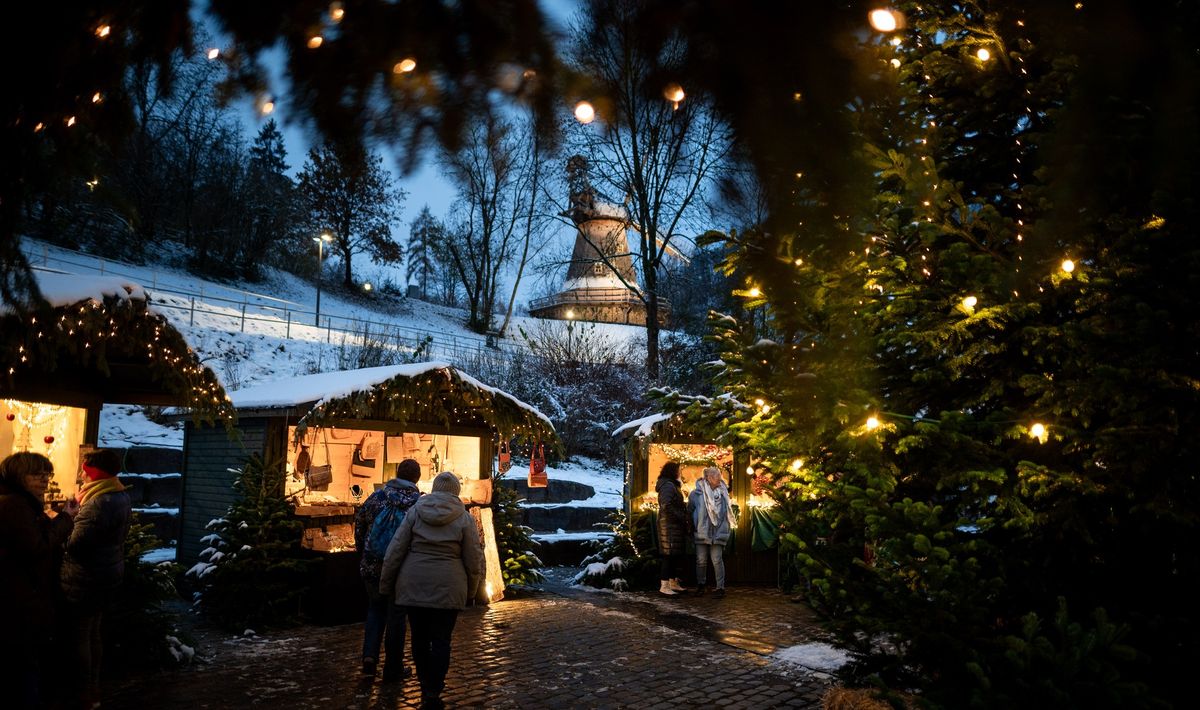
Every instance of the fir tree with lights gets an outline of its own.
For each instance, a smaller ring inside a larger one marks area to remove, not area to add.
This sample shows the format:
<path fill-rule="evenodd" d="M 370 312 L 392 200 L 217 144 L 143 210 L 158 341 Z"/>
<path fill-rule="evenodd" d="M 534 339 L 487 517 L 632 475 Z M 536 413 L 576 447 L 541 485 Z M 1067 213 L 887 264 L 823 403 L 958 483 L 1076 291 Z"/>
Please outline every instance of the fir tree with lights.
<path fill-rule="evenodd" d="M 862 49 L 879 81 L 895 88 L 847 108 L 874 181 L 863 208 L 835 215 L 822 185 L 808 185 L 798 170 L 791 208 L 813 226 L 739 234 L 726 269 L 747 281 L 740 294 L 748 307 L 765 311 L 772 338 L 757 338 L 748 324 L 721 317 L 711 323 L 724 362 L 718 379 L 735 398 L 761 405 L 732 414 L 730 436 L 765 456 L 787 520 L 785 539 L 798 556 L 812 601 L 863 655 L 859 669 L 894 687 L 920 687 L 931 703 L 948 706 L 1143 706 L 1180 697 L 1196 629 L 1193 609 L 1200 567 L 1196 552 L 1198 404 L 1196 285 L 1200 254 L 1196 244 L 1197 58 L 1176 52 L 1196 24 L 1195 9 L 1115 6 L 906 3 L 897 29 L 878 28 Z M 1108 36 L 1123 19 L 1161 40 L 1119 60 L 1105 56 L 1095 35 Z"/>

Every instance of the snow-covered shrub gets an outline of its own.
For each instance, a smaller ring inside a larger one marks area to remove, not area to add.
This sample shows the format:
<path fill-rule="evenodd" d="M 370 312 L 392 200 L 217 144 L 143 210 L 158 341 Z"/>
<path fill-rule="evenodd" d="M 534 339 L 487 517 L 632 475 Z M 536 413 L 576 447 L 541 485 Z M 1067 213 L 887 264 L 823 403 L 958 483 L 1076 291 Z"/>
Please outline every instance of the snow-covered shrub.
<path fill-rule="evenodd" d="M 298 620 L 300 600 L 307 589 L 309 562 L 302 557 L 299 544 L 303 525 L 293 517 L 290 505 L 283 497 L 284 469 L 281 463 L 265 464 L 256 454 L 238 471 L 235 486 L 240 496 L 223 517 L 212 521 L 207 526 L 212 532 L 201 540 L 208 545 L 187 575 L 195 580 L 199 588 L 196 599 L 199 609 L 216 622 L 230 628 L 242 629 L 249 625 L 285 625 Z"/>
<path fill-rule="evenodd" d="M 105 619 L 107 628 L 119 629 L 119 633 L 104 633 L 106 650 L 105 661 L 112 668 L 153 668 L 173 665 L 176 661 L 170 651 L 169 636 L 176 634 L 173 615 L 163 607 L 165 603 L 179 596 L 173 580 L 181 568 L 173 562 L 146 563 L 140 558 L 147 552 L 163 544 L 154 534 L 153 525 L 141 523 L 135 512 L 125 542 L 125 572 L 121 589 Z"/>
<path fill-rule="evenodd" d="M 576 583 L 602 589 L 610 589 L 617 591 L 653 589 L 658 584 L 658 562 L 653 531 L 647 532 L 645 525 L 637 525 L 631 530 L 628 519 L 622 510 L 609 515 L 609 521 L 603 525 L 614 533 L 611 538 L 592 541 L 595 551 L 584 559 L 580 573 L 572 580 Z"/>
<path fill-rule="evenodd" d="M 494 524 L 503 577 L 506 586 L 519 585 L 532 585 L 545 579 L 539 569 L 543 564 L 540 558 L 531 550 L 539 544 L 532 538 L 532 529 L 522 524 L 522 514 L 516 490 L 496 484 L 493 489 L 494 501 Z"/>

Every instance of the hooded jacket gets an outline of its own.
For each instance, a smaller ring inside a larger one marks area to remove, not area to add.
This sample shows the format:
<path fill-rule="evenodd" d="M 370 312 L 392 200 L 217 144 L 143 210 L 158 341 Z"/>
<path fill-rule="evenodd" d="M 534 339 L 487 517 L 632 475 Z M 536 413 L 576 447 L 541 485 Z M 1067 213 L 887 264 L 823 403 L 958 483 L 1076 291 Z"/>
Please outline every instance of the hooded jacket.
<path fill-rule="evenodd" d="M 408 512 L 388 547 L 381 573 L 380 594 L 393 597 L 395 605 L 462 610 L 476 594 L 484 573 L 484 558 L 478 528 L 458 497 L 451 493 L 436 491 L 421 497 Z"/>

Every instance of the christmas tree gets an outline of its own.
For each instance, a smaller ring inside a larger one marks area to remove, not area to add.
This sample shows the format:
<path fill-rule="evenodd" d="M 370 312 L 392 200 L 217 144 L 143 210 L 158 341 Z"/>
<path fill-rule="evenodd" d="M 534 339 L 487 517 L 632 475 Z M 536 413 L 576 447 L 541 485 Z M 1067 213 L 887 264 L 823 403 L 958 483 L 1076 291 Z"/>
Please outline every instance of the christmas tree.
<path fill-rule="evenodd" d="M 862 654 L 860 667 L 889 685 L 922 687 L 931 703 L 955 707 L 1035 705 L 1141 706 L 1182 697 L 1183 660 L 1195 643 L 1197 474 L 1196 274 L 1197 76 L 1195 7 L 1115 3 L 905 3 L 885 16 L 859 50 L 865 67 L 886 90 L 844 107 L 872 179 L 867 198 L 849 211 L 797 164 L 787 206 L 769 227 L 738 234 L 726 270 L 744 279 L 744 303 L 763 312 L 772 337 L 760 338 L 745 320 L 713 319 L 714 336 L 723 351 L 719 381 L 738 400 L 758 406 L 732 414 L 731 434 L 764 456 L 788 519 L 786 539 L 798 556 L 812 601 Z M 1124 57 L 1112 51 L 1116 39 L 1134 43 Z"/>

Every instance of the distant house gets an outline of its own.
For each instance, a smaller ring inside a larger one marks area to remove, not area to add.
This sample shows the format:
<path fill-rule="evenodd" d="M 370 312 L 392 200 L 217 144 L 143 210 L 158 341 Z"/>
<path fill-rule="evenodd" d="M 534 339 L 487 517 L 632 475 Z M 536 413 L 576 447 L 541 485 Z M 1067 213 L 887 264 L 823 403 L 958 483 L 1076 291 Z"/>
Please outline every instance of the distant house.
<path fill-rule="evenodd" d="M 410 457 L 421 463 L 423 476 L 418 486 L 427 491 L 438 471 L 451 470 L 463 480 L 463 497 L 480 527 L 487 563 L 487 586 L 481 593 L 488 601 L 501 598 L 504 586 L 494 534 L 491 495 L 494 459 L 499 441 L 539 441 L 556 448 L 559 441 L 550 421 L 537 410 L 441 361 L 298 376 L 233 392 L 239 437 L 232 439 L 223 432 L 190 424 L 185 428 L 184 483 L 179 561 L 190 563 L 199 557 L 208 522 L 223 515 L 234 500 L 234 473 L 252 453 L 285 466 L 289 475 L 282 494 L 295 503 L 295 514 L 306 523 L 302 545 L 326 561 L 327 596 L 334 600 L 357 599 L 362 592 L 351 525 L 356 506 L 376 488 L 394 476 L 397 462 Z"/>
<path fill-rule="evenodd" d="M 216 375 L 200 361 L 183 336 L 156 309 L 141 287 L 115 277 L 73 275 L 35 271 L 46 304 L 21 313 L 0 305 L 0 420 L 0 458 L 16 451 L 31 451 L 48 455 L 56 468 L 50 495 L 60 499 L 76 491 L 81 449 L 97 445 L 100 413 L 104 403 L 186 406 L 198 419 L 231 423 L 234 412 Z"/>

